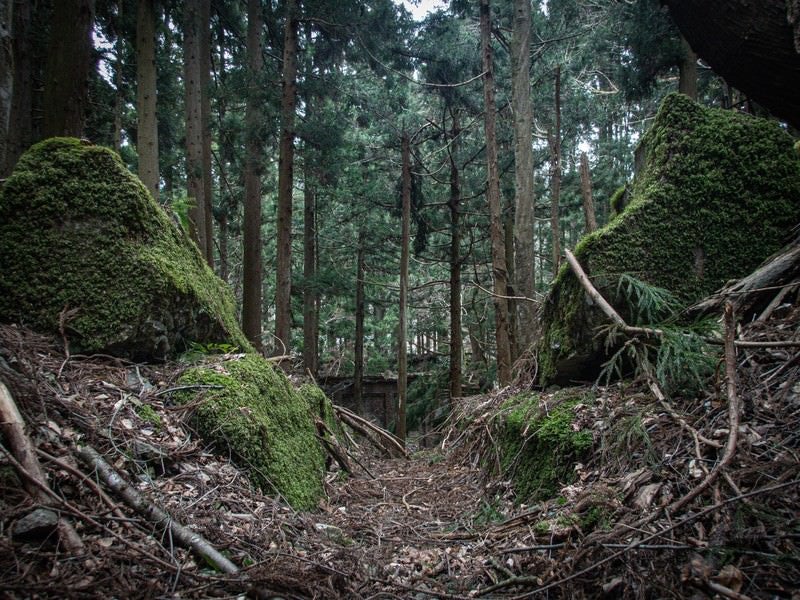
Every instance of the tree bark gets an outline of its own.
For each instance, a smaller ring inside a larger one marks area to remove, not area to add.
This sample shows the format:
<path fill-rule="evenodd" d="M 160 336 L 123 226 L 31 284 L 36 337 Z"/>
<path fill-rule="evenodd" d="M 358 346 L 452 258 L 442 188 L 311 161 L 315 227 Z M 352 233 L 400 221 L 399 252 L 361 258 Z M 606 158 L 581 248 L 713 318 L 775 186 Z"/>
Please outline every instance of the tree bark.
<path fill-rule="evenodd" d="M 795 31 L 787 18 L 787 0 L 762 0 L 758 2 L 747 0 L 665 0 L 674 21 L 693 49 L 720 75 L 729 83 L 742 91 L 775 115 L 800 129 L 800 95 L 795 91 L 800 80 L 800 55 L 793 44 Z"/>
<path fill-rule="evenodd" d="M 354 358 L 353 391 L 354 399 L 358 414 L 364 415 L 363 392 L 364 358 L 364 313 L 365 309 L 364 288 L 365 264 L 365 237 L 364 232 L 360 230 L 358 238 L 355 310 L 355 335 Z"/>
<path fill-rule="evenodd" d="M 490 217 L 490 231 L 494 288 L 495 330 L 497 373 L 499 385 L 504 386 L 511 382 L 511 357 L 508 322 L 508 304 L 505 298 L 508 278 L 505 257 L 505 247 L 502 223 L 496 131 L 496 111 L 494 93 L 493 59 L 491 41 L 491 14 L 489 0 L 480 0 L 480 22 L 483 75 L 484 104 L 485 116 L 484 127 L 486 143 L 487 169 L 487 195 Z"/>
<path fill-rule="evenodd" d="M 461 200 L 460 175 L 457 161 L 459 128 L 457 113 L 451 109 L 452 118 L 451 141 L 449 149 L 450 173 L 450 196 L 449 201 L 451 237 L 450 244 L 450 337 L 449 360 L 449 394 L 452 408 L 452 399 L 462 397 L 462 362 L 463 344 L 461 326 L 461 266 L 460 241 L 461 237 L 460 224 L 460 206 Z"/>
<path fill-rule="evenodd" d="M 88 102 L 89 71 L 91 66 L 92 40 L 92 28 L 94 24 L 94 0 L 60 0 L 54 3 L 43 100 L 43 137 L 65 136 L 80 137 L 83 132 L 86 106 Z"/>
<path fill-rule="evenodd" d="M 9 129 L 14 82 L 13 27 L 14 0 L 0 0 L 0 177 L 6 175 L 3 171 L 7 161 L 9 137 Z"/>
<path fill-rule="evenodd" d="M 138 175 L 155 200 L 159 199 L 159 167 L 157 113 L 157 75 L 155 55 L 155 29 L 156 17 L 154 0 L 139 0 L 137 10 L 137 31 L 136 35 L 137 45 L 137 108 L 138 122 L 137 133 Z"/>
<path fill-rule="evenodd" d="M 261 338 L 262 294 L 262 282 L 263 276 L 261 254 L 262 249 L 261 228 L 261 177 L 263 156 L 263 143 L 261 133 L 261 96 L 259 89 L 263 67 L 262 46 L 262 31 L 261 0 L 248 0 L 247 56 L 248 64 L 248 96 L 245 115 L 246 129 L 245 189 L 243 229 L 243 291 L 242 328 L 249 341 L 261 352 L 263 347 Z"/>
<path fill-rule="evenodd" d="M 207 256 L 206 220 L 203 177 L 203 136 L 204 130 L 202 118 L 202 61 L 200 55 L 200 29 L 203 27 L 199 3 L 187 2 L 184 6 L 184 84 L 185 90 L 187 193 L 192 205 L 189 211 L 189 234 L 196 243 L 203 257 Z"/>
<path fill-rule="evenodd" d="M 407 300 L 410 234 L 411 196 L 411 173 L 410 142 L 408 136 L 405 132 L 401 137 L 402 189 L 401 256 L 400 265 L 399 313 L 398 332 L 398 363 L 396 431 L 397 436 L 405 445 L 406 435 L 407 370 Z"/>
<path fill-rule="evenodd" d="M 682 93 L 695 100 L 697 99 L 697 55 L 692 49 L 685 37 L 681 36 L 681 44 L 684 50 L 684 55 L 679 65 L 679 92 Z"/>
<path fill-rule="evenodd" d="M 11 65 L 13 74 L 8 123 L 5 142 L 5 154 L 0 165 L 0 178 L 9 175 L 21 155 L 33 141 L 33 126 L 32 111 L 34 91 L 34 65 L 33 46 L 31 34 L 32 11 L 31 2 L 18 3 L 14 0 L 4 0 L 14 5 L 11 26 L 12 33 L 10 50 L 13 61 Z M 14 127 L 9 126 L 13 123 Z"/>
<path fill-rule="evenodd" d="M 204 212 L 204 236 L 206 240 L 205 258 L 210 267 L 214 270 L 212 175 L 210 100 L 211 70 L 211 35 L 210 0 L 197 0 L 199 5 L 199 17 L 201 26 L 199 30 L 200 86 L 202 141 L 202 172 Z"/>
<path fill-rule="evenodd" d="M 124 0 L 118 0 L 117 5 L 117 13 L 114 20 L 114 25 L 116 37 L 115 47 L 114 81 L 115 89 L 113 144 L 114 150 L 119 153 L 122 145 L 122 116 L 125 99 L 125 93 L 123 81 L 124 53 L 124 38 L 122 34 L 124 11 Z M 137 28 L 138 26 L 138 15 L 137 17 Z M 137 69 L 138 67 L 138 57 L 137 59 Z"/>
<path fill-rule="evenodd" d="M 278 354 L 284 354 L 289 351 L 291 342 L 291 241 L 294 153 L 297 58 L 297 0 L 287 0 L 285 17 L 281 114 L 281 126 L 277 218 L 276 310 L 276 346 L 274 351 Z"/>
<path fill-rule="evenodd" d="M 515 193 L 514 247 L 515 253 L 515 290 L 517 294 L 532 299 L 535 295 L 534 223 L 534 196 L 532 139 L 533 125 L 533 111 L 530 87 L 530 48 L 531 8 L 529 0 L 515 0 L 511 50 L 512 72 L 512 102 L 514 121 Z M 531 302 L 519 302 L 517 310 L 517 339 L 520 349 L 532 346 L 535 317 L 535 305 Z"/>
<path fill-rule="evenodd" d="M 550 136 L 551 161 L 551 224 L 552 246 L 553 275 L 554 279 L 560 266 L 561 254 L 559 208 L 561 181 L 561 96 L 560 92 L 561 80 L 561 66 L 557 64 L 555 74 L 555 93 L 554 97 L 555 115 L 554 130 Z"/>
<path fill-rule="evenodd" d="M 306 369 L 315 377 L 318 371 L 318 341 L 319 317 L 317 309 L 316 268 L 317 241 L 316 222 L 316 196 L 312 180 L 311 170 L 307 157 L 304 170 L 304 262 L 303 277 L 304 281 L 303 298 L 303 361 Z"/>
<path fill-rule="evenodd" d="M 592 183 L 587 154 L 582 151 L 580 160 L 581 191 L 585 221 L 586 233 L 593 233 L 597 228 L 597 224 L 592 192 Z"/>

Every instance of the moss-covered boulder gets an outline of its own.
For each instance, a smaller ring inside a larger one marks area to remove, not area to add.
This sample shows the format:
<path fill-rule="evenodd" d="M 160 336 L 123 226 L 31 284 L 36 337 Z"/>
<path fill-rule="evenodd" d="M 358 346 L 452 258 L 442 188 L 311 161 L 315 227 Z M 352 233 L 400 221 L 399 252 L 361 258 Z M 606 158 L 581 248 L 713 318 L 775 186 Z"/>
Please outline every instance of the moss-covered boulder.
<path fill-rule="evenodd" d="M 197 249 L 152 198 L 139 180 L 126 169 L 115 152 L 70 138 L 52 138 L 33 146 L 22 158 L 0 192 L 0 321 L 21 323 L 39 331 L 58 332 L 63 327 L 73 350 L 110 353 L 139 360 L 161 359 L 185 348 L 189 342 L 231 344 L 250 349 L 236 322 L 233 299 L 225 284 L 205 264 Z"/>
<path fill-rule="evenodd" d="M 783 245 L 790 230 L 800 221 L 800 163 L 791 137 L 774 122 L 724 110 L 704 108 L 682 95 L 672 94 L 665 99 L 650 130 L 643 136 L 639 152 L 644 162 L 629 188 L 630 194 L 623 212 L 605 227 L 584 238 L 573 252 L 597 288 L 613 303 L 619 276 L 624 273 L 672 292 L 683 304 L 693 303 L 722 286 L 727 281 L 745 275 Z M 557 276 L 543 308 L 538 356 L 540 376 L 544 383 L 593 379 L 605 357 L 602 340 L 595 337 L 597 325 L 607 322 L 591 302 L 566 264 Z M 628 319 L 624 305 L 615 307 Z"/>
<path fill-rule="evenodd" d="M 267 493 L 278 493 L 296 508 L 312 508 L 322 494 L 326 455 L 316 436 L 315 417 L 332 423 L 332 406 L 319 387 L 307 385 L 295 390 L 285 375 L 257 354 L 246 354 L 237 358 L 207 363 L 184 372 L 179 381 L 181 385 L 201 387 L 180 393 L 179 402 L 198 402 L 192 416 L 194 425 L 200 435 L 249 474 L 252 482 Z"/>
<path fill-rule="evenodd" d="M 501 431 L 498 443 L 500 463 L 505 477 L 510 477 L 518 500 L 524 501 L 553 498 L 563 486 L 573 482 L 576 476 L 574 466 L 586 457 L 592 448 L 593 440 L 592 432 L 579 426 L 578 412 L 594 403 L 594 396 L 584 388 L 571 388 L 552 394 L 524 393 L 510 397 L 503 406 Z"/>

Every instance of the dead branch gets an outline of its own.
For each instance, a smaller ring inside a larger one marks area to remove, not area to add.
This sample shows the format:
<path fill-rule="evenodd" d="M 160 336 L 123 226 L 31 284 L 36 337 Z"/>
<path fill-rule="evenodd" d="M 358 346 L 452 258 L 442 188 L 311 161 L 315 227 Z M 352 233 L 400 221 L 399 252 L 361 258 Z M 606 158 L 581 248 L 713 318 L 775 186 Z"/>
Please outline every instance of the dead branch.
<path fill-rule="evenodd" d="M 8 443 L 11 451 L 16 459 L 16 465 L 26 491 L 34 499 L 44 505 L 51 505 L 51 496 L 55 496 L 50 489 L 45 475 L 37 458 L 35 448 L 24 430 L 24 421 L 8 388 L 0 380 L 0 429 Z M 80 537 L 69 522 L 63 518 L 59 518 L 58 531 L 68 550 L 73 554 L 83 554 L 84 546 Z"/>
<path fill-rule="evenodd" d="M 239 568 L 232 562 L 224 556 L 199 534 L 174 521 L 170 515 L 154 505 L 144 497 L 115 471 L 97 451 L 88 446 L 77 447 L 76 454 L 86 465 L 94 470 L 106 485 L 116 493 L 132 508 L 150 521 L 168 530 L 175 541 L 191 550 L 218 570 L 228 574 L 235 574 L 239 572 Z"/>
<path fill-rule="evenodd" d="M 326 423 L 317 417 L 315 423 L 317 430 L 317 436 L 325 449 L 332 458 L 339 464 L 343 471 L 349 473 L 353 472 L 346 454 L 339 445 Z"/>
<path fill-rule="evenodd" d="M 348 425 L 363 435 L 381 450 L 389 456 L 401 456 L 408 459 L 407 452 L 400 441 L 393 435 L 389 432 L 375 425 L 366 419 L 339 405 L 333 405 L 334 410 L 339 418 Z"/>

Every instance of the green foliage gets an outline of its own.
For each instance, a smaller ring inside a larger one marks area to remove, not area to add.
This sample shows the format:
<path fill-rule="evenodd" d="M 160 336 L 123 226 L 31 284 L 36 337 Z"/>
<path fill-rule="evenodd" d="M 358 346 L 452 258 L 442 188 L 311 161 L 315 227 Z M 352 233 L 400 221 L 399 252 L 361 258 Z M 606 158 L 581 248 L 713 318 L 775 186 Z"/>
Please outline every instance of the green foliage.
<path fill-rule="evenodd" d="M 140 403 L 135 406 L 134 410 L 139 417 L 144 421 L 149 423 L 159 429 L 161 428 L 162 424 L 161 416 L 148 404 Z"/>
<path fill-rule="evenodd" d="M 668 290 L 645 282 L 634 277 L 624 272 L 619 278 L 617 286 L 617 303 L 627 307 L 631 317 L 628 322 L 633 325 L 637 325 L 645 323 L 655 323 L 674 318 L 682 307 L 675 295 Z"/>

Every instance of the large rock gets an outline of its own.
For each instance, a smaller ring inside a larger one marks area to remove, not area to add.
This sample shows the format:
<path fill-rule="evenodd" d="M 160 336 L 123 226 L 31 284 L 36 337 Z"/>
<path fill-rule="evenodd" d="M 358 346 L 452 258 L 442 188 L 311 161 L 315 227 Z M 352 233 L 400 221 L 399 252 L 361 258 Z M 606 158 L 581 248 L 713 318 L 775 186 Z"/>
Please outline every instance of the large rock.
<path fill-rule="evenodd" d="M 250 349 L 236 322 L 233 299 L 225 284 L 210 271 L 196 248 L 152 198 L 137 177 L 131 174 L 113 151 L 69 138 L 54 138 L 35 145 L 21 159 L 0 193 L 0 320 L 20 323 L 40 331 L 58 333 L 62 326 L 73 351 L 105 352 L 138 360 L 162 359 L 186 348 L 189 343 L 227 343 Z"/>
<path fill-rule="evenodd" d="M 574 253 L 596 287 L 613 303 L 620 274 L 625 273 L 672 292 L 685 305 L 705 297 L 731 279 L 743 277 L 784 244 L 790 231 L 800 220 L 800 163 L 791 138 L 777 123 L 729 111 L 703 108 L 684 95 L 674 94 L 666 97 L 651 129 L 644 135 L 640 145 L 641 166 L 630 188 L 629 203 L 622 213 L 606 226 L 581 240 Z M 602 339 L 596 337 L 596 327 L 608 321 L 591 303 L 572 272 L 565 265 L 554 282 L 543 309 L 538 350 L 540 375 L 544 383 L 594 379 L 605 356 Z M 617 309 L 629 319 L 625 306 L 616 305 Z"/>
<path fill-rule="evenodd" d="M 249 474 L 251 481 L 267 493 L 277 493 L 295 508 L 312 508 L 322 495 L 326 455 L 317 436 L 316 417 L 325 422 L 331 431 L 335 430 L 331 403 L 320 389 L 313 385 L 304 385 L 296 391 L 283 373 L 256 353 L 206 363 L 188 370 L 181 376 L 179 383 L 188 387 L 179 394 L 179 402 L 196 404 L 192 419 L 195 428 L 202 437 Z"/>

